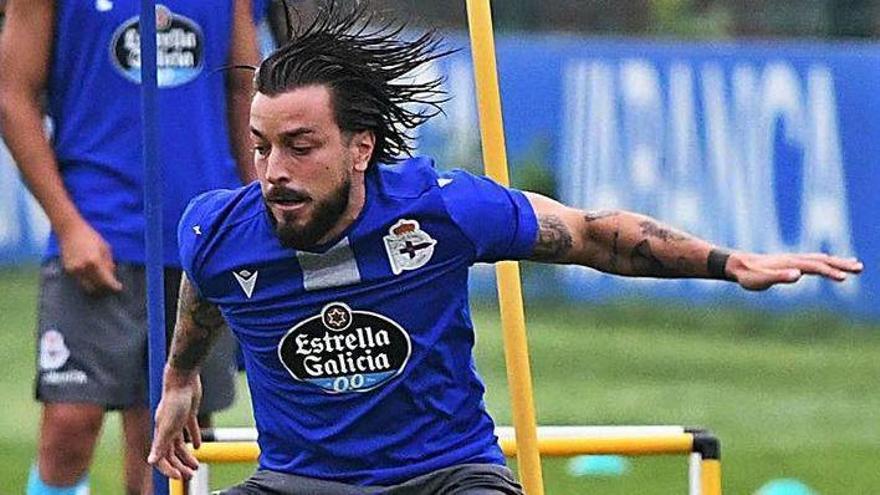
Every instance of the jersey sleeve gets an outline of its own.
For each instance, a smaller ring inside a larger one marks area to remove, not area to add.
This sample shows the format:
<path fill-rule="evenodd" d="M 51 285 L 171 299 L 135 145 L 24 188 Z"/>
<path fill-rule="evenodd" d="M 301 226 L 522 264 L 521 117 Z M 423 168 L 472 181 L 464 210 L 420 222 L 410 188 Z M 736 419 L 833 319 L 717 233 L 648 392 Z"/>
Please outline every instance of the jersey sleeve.
<path fill-rule="evenodd" d="M 486 177 L 476 176 L 464 171 L 457 170 L 443 175 L 438 180 L 446 207 L 452 219 L 475 247 L 475 262 L 485 262 L 490 263 L 502 260 L 516 260 L 528 258 L 532 253 L 537 234 L 538 227 L 535 213 L 529 201 L 521 191 L 505 187 Z"/>
<path fill-rule="evenodd" d="M 201 270 L 204 259 L 203 255 L 212 225 L 210 212 L 216 211 L 216 204 L 221 195 L 221 191 L 212 191 L 200 195 L 191 200 L 181 217 L 177 229 L 180 262 L 183 269 L 189 279 L 201 294 L 202 293 L 200 281 Z"/>

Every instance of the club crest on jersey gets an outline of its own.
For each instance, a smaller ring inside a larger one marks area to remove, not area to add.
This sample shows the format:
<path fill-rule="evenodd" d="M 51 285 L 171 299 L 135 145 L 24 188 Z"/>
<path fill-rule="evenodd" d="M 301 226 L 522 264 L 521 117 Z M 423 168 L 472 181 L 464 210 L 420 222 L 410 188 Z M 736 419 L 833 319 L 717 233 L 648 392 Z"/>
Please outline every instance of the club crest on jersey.
<path fill-rule="evenodd" d="M 294 379 L 312 384 L 331 394 L 354 392 L 368 392 L 388 382 L 404 370 L 411 354 L 411 343 L 409 335 L 399 324 L 380 314 L 364 311 L 353 310 L 343 302 L 334 302 L 325 306 L 320 313 L 301 322 L 289 330 L 278 345 L 278 358 Z"/>
<path fill-rule="evenodd" d="M 394 274 L 398 275 L 404 271 L 417 269 L 425 265 L 431 258 L 434 252 L 434 248 L 437 242 L 427 233 L 421 230 L 419 224 L 416 220 L 401 219 L 389 229 L 389 234 L 383 237 L 387 254 Z"/>
<path fill-rule="evenodd" d="M 157 83 L 160 88 L 180 86 L 196 78 L 203 71 L 205 43 L 201 27 L 193 20 L 173 12 L 165 5 L 157 4 L 155 9 L 156 15 L 157 43 Z M 110 57 L 116 69 L 127 79 L 137 84 L 141 82 L 140 28 L 139 17 L 135 16 L 125 21 L 114 33 L 110 48 Z"/>

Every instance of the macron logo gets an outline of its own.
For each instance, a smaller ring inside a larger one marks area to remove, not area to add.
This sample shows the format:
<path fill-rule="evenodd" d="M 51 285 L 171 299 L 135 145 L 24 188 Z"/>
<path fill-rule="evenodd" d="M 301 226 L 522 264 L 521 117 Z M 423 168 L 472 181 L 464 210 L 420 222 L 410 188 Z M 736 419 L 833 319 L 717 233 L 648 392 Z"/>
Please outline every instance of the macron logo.
<path fill-rule="evenodd" d="M 107 12 L 113 9 L 114 5 L 113 6 L 113 1 L 109 0 L 95 0 L 95 9 L 99 12 Z"/>
<path fill-rule="evenodd" d="M 250 299 L 253 293 L 258 274 L 258 270 L 252 273 L 247 270 L 242 270 L 238 272 L 233 272 L 234 276 L 248 299 Z"/>

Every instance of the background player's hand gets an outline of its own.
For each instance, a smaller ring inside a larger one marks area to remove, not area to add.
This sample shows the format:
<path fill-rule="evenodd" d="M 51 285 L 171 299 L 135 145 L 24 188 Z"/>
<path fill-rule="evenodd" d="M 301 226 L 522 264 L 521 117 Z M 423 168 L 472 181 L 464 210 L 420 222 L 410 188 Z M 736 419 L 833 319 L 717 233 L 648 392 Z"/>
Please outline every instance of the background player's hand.
<path fill-rule="evenodd" d="M 183 377 L 166 368 L 162 397 L 157 409 L 155 420 L 155 429 L 152 447 L 147 461 L 169 478 L 190 480 L 199 464 L 195 457 L 186 446 L 186 440 L 190 439 L 195 449 L 201 446 L 201 437 L 197 417 L 202 392 L 200 379 L 198 373 L 194 373 L 189 377 Z"/>
<path fill-rule="evenodd" d="M 62 263 L 64 270 L 76 278 L 85 291 L 91 294 L 99 294 L 109 292 L 118 292 L 122 290 L 122 284 L 117 278 L 115 272 L 116 267 L 110 247 L 100 234 L 84 221 L 59 234 Z"/>
<path fill-rule="evenodd" d="M 729 259 L 726 271 L 744 288 L 750 290 L 764 290 L 776 284 L 788 284 L 796 282 L 804 275 L 816 275 L 840 282 L 844 281 L 849 274 L 859 273 L 863 268 L 862 263 L 853 258 L 841 258 L 821 253 L 797 254 L 784 254 L 768 255 L 734 252 Z"/>

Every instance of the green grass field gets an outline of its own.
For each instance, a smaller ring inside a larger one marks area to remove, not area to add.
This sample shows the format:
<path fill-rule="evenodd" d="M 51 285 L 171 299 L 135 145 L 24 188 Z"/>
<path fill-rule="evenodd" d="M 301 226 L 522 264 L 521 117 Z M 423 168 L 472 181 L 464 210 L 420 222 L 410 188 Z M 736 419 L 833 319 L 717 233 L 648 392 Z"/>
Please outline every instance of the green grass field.
<path fill-rule="evenodd" d="M 538 418 L 541 424 L 679 424 L 709 427 L 721 437 L 724 487 L 727 494 L 750 494 L 772 478 L 796 477 L 823 494 L 868 494 L 880 491 L 880 326 L 850 324 L 828 315 L 800 315 L 783 318 L 749 311 L 659 307 L 630 303 L 575 308 L 536 303 L 527 307 Z M 0 363 L 4 363 L 0 384 L 0 494 L 22 493 L 28 467 L 33 458 L 39 409 L 32 397 L 35 273 L 34 269 L 0 271 Z M 566 460 L 545 460 L 544 477 L 547 494 L 687 494 L 687 462 L 685 457 L 634 458 L 629 474 L 614 479 L 575 478 L 566 473 Z M 510 414 L 500 334 L 494 307 L 474 307 L 479 336 L 478 361 L 489 391 L 486 401 L 499 423 L 509 423 Z M 109 416 L 92 473 L 92 494 L 121 494 L 118 416 Z M 215 485 L 230 484 L 248 474 L 253 466 L 213 467 Z M 248 425 L 249 403 L 242 399 L 235 408 L 217 419 L 220 425 Z"/>

